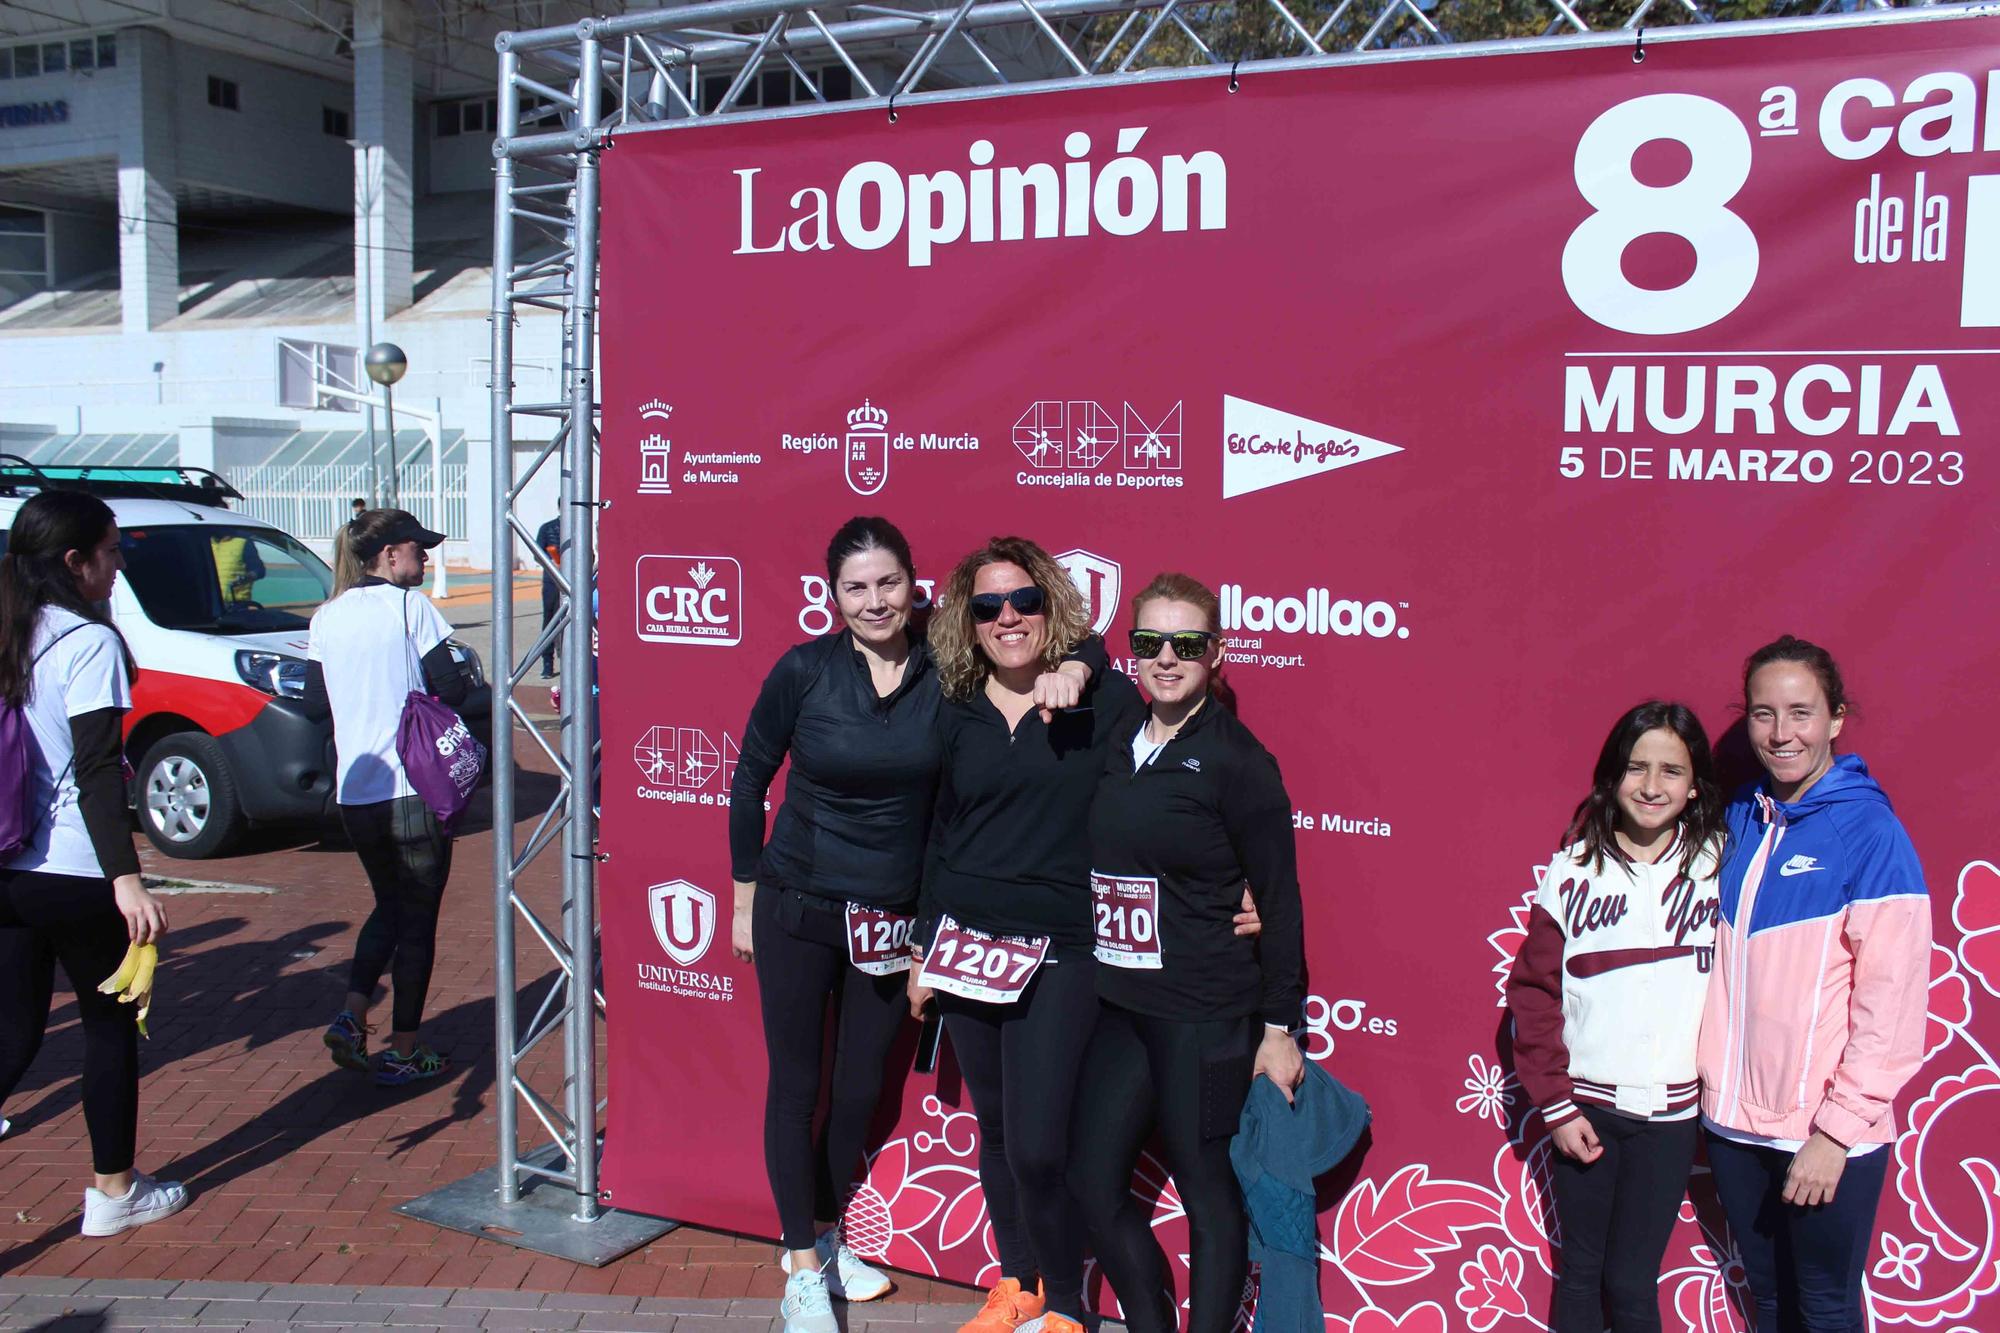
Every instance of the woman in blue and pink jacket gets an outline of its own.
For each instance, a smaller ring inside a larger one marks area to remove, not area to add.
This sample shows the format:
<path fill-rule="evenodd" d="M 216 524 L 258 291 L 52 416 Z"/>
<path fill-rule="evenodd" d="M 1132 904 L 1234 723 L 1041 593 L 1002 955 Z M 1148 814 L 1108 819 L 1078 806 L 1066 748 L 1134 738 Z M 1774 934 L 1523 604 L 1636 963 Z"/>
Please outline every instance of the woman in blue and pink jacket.
<path fill-rule="evenodd" d="M 1922 1062 L 1931 928 L 1930 901 L 1916 853 L 1885 795 L 1859 757 L 1832 752 L 1848 711 L 1843 682 L 1828 652 L 1788 635 L 1760 649 L 1746 661 L 1744 683 L 1748 736 L 1766 776 L 1737 795 L 1727 811 L 1728 848 L 1721 872 L 1716 964 L 1699 1037 L 1702 1118 L 1716 1187 L 1742 1255 L 1762 1328 L 1854 1333 L 1867 1327 L 1860 1289 L 1893 1134 L 1892 1102 Z"/>

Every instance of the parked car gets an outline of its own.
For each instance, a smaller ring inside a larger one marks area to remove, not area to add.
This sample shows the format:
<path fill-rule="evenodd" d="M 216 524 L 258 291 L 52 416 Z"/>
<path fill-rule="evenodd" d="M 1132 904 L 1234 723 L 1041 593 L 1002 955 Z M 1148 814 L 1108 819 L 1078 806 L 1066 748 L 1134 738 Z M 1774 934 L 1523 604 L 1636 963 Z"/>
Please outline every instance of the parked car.
<path fill-rule="evenodd" d="M 332 591 L 332 572 L 318 555 L 283 530 L 225 507 L 240 495 L 220 477 L 203 469 L 170 467 L 43 467 L 0 454 L 0 552 L 14 513 L 29 493 L 55 487 L 90 491 L 110 504 L 120 527 L 127 566 L 114 591 L 110 609 L 140 668 L 126 722 L 126 755 L 133 769 L 132 798 L 141 828 L 156 847 L 172 857 L 198 859 L 224 854 L 251 824 L 309 824 L 332 817 L 335 764 L 331 721 L 308 718 L 303 702 L 310 617 Z M 476 692 L 462 711 L 477 733 L 490 727 L 490 697 L 476 653 L 454 640 L 454 653 L 473 670 Z"/>

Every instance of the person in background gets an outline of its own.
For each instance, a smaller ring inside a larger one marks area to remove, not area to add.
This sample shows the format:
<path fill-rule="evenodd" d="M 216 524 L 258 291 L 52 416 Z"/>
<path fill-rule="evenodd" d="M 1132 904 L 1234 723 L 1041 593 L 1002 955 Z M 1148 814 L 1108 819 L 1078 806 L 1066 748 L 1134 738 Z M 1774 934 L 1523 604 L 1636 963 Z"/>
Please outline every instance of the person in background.
<path fill-rule="evenodd" d="M 323 1035 L 336 1065 L 368 1071 L 366 1014 L 384 971 L 393 977 L 393 1017 L 389 1044 L 373 1067 L 377 1083 L 392 1086 L 437 1077 L 449 1068 L 448 1058 L 418 1041 L 418 1031 L 435 960 L 437 921 L 452 862 L 452 838 L 410 783 L 396 746 L 406 696 L 418 685 L 455 708 L 469 695 L 472 684 L 450 650 L 450 625 L 421 592 L 428 551 L 446 539 L 401 510 L 371 510 L 342 527 L 335 544 L 335 594 L 311 618 L 305 700 L 313 715 L 333 717 L 337 755 L 336 799 L 343 825 L 368 875 L 376 904 L 357 938 L 346 1004 Z"/>
<path fill-rule="evenodd" d="M 367 510 L 368 506 L 367 501 L 360 497 L 356 497 L 351 500 L 351 518 L 357 518 Z"/>
<path fill-rule="evenodd" d="M 553 566 L 560 567 L 560 524 L 558 518 L 551 518 L 539 527 L 535 540 Z M 544 567 L 541 584 L 542 610 L 542 627 L 545 632 L 555 616 L 559 602 L 559 591 L 555 574 Z M 557 671 L 556 641 L 551 640 L 542 657 L 541 678 L 545 680 L 553 678 Z"/>
<path fill-rule="evenodd" d="M 119 971 L 130 944 L 157 944 L 169 929 L 166 907 L 142 885 L 125 798 L 122 733 L 135 670 L 128 648 L 103 609 L 124 561 L 114 515 L 101 500 L 79 492 L 47 490 L 28 499 L 14 517 L 0 569 L 0 698 L 21 711 L 28 731 L 28 771 L 9 776 L 26 784 L 33 823 L 22 846 L 0 867 L 0 1101 L 12 1092 L 40 1047 L 51 1007 L 54 963 L 59 961 L 74 991 L 83 1039 L 82 1099 L 95 1179 L 84 1191 L 82 1234 L 104 1237 L 166 1217 L 184 1208 L 190 1195 L 182 1183 L 157 1180 L 134 1168 L 139 1108 L 136 1006 L 99 991 L 99 985 Z"/>
<path fill-rule="evenodd" d="M 1931 904 L 1918 856 L 1884 792 L 1858 756 L 1833 753 L 1850 710 L 1841 673 L 1826 649 L 1787 634 L 1747 658 L 1743 680 L 1748 739 L 1765 775 L 1739 792 L 1728 806 L 1714 980 L 1708 990 L 1699 1041 L 1702 1120 L 1715 1187 L 1741 1254 L 1761 1329 L 1856 1333 L 1868 1326 L 1861 1290 L 1895 1128 L 1892 1102 L 1923 1062 L 1932 935 Z"/>
<path fill-rule="evenodd" d="M 225 610 L 243 607 L 253 601 L 256 582 L 266 576 L 267 571 L 254 542 L 244 534 L 212 536 L 210 542 L 217 580 Z"/>
<path fill-rule="evenodd" d="M 1506 989 L 1519 1079 L 1539 1109 L 1559 1155 L 1553 1160 L 1553 1191 L 1563 1239 L 1553 1325 L 1555 1333 L 1597 1333 L 1608 1324 L 1613 1333 L 1656 1333 L 1660 1328 L 1658 1286 L 1661 1261 L 1675 1225 L 1699 1138 L 1695 1044 L 1712 972 L 1723 805 L 1706 732 L 1687 706 L 1653 699 L 1623 713 L 1600 748 L 1590 791 L 1572 815 L 1564 842 L 1543 876 Z"/>

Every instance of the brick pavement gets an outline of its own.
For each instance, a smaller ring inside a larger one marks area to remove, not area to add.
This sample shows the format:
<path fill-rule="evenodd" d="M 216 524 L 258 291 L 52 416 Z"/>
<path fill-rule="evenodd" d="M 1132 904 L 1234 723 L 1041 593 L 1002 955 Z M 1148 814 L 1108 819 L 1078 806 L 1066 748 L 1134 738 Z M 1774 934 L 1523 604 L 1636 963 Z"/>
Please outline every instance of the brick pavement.
<path fill-rule="evenodd" d="M 460 1329 L 576 1331 L 580 1333 L 780 1333 L 775 1301 L 424 1287 L 260 1283 L 256 1282 L 0 1277 L 0 1327 L 83 1333 L 97 1330 L 194 1327 L 250 1333 L 301 1327 L 390 1329 L 400 1333 Z M 884 1302 L 857 1307 L 835 1306 L 844 1333 L 954 1333 L 976 1307 Z"/>
<path fill-rule="evenodd" d="M 179 1216 L 106 1241 L 80 1237 L 77 1218 L 90 1158 L 77 1095 L 82 1046 L 72 998 L 59 991 L 44 1050 L 5 1108 L 15 1130 L 0 1143 L 0 1277 L 433 1287 L 675 1300 L 775 1300 L 784 1285 L 771 1244 L 687 1227 L 599 1270 L 438 1229 L 392 1211 L 401 1202 L 490 1165 L 493 1151 L 491 838 L 483 799 L 467 815 L 446 900 L 426 1028 L 429 1039 L 456 1058 L 453 1075 L 430 1085 L 388 1090 L 329 1063 L 319 1035 L 340 1002 L 355 934 L 372 901 L 356 858 L 342 846 L 268 839 L 242 855 L 210 862 L 170 861 L 139 840 L 146 873 L 275 887 L 274 894 L 177 895 L 143 1062 L 140 1166 L 191 1185 L 194 1202 Z M 539 999 L 556 968 L 523 929 L 517 970 L 527 1004 Z M 905 1275 L 892 1302 L 959 1304 L 972 1296 L 965 1288 Z M 545 856 L 523 891 L 540 912 L 554 911 L 556 859 Z M 557 789 L 553 777 L 530 773 L 521 780 L 522 809 L 541 807 Z"/>

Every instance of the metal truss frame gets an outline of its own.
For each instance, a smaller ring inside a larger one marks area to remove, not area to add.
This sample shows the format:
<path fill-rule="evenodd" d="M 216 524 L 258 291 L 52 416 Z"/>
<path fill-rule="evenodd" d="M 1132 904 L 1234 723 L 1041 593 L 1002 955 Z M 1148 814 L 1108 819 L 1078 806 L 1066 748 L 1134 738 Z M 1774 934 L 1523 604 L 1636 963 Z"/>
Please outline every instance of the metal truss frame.
<path fill-rule="evenodd" d="M 1891 9 L 1889 0 L 1802 0 L 1792 17 L 1723 22 L 1707 0 L 1641 0 L 1608 31 L 1593 30 L 1589 19 L 1607 0 L 1522 0 L 1541 36 L 1459 43 L 1435 20 L 1436 0 L 963 0 L 924 10 L 821 0 L 701 0 L 680 6 L 499 35 L 492 320 L 494 686 L 502 706 L 494 737 L 497 1179 L 475 1231 L 561 1252 L 562 1242 L 523 1232 L 517 1206 L 537 1183 L 556 1187 L 570 1228 L 601 1227 L 595 1026 L 603 1007 L 595 932 L 595 776 L 600 753 L 593 694 L 592 593 L 598 440 L 597 372 L 599 154 L 612 134 L 874 107 L 894 121 L 899 105 L 1059 90 L 1083 84 L 1200 76 L 1239 78 L 1262 70 L 1624 44 L 1640 62 L 1649 43 L 1999 13 L 1996 2 Z M 549 402 L 518 401 L 513 384 L 515 313 L 528 306 L 562 314 L 562 394 Z M 561 795 L 513 855 L 515 739 L 516 722 L 561 775 Z M 549 628 L 524 649 L 515 644 L 509 572 L 522 552 L 558 581 L 560 606 Z M 549 563 L 516 505 L 533 476 L 550 465 L 561 468 L 562 566 Z M 565 691 L 554 741 L 530 721 L 517 691 L 549 643 L 559 643 Z M 517 920 L 552 954 L 560 975 L 523 1023 L 515 1011 Z M 561 919 L 539 916 L 517 890 L 531 863 L 561 857 Z M 742 98 L 760 73 L 787 69 L 812 101 L 780 109 L 746 107 Z M 562 1081 L 537 1087 L 520 1072 L 524 1058 L 560 1031 L 564 1056 Z M 522 469 L 515 466 L 515 421 L 526 416 L 555 421 L 555 435 Z M 858 98 L 829 104 L 809 71 L 838 64 L 851 76 Z M 549 1145 L 534 1154 L 516 1150 L 523 1106 L 546 1133 Z M 1238 50 L 1248 20 L 1264 24 L 1255 49 Z M 720 97 L 704 99 L 704 77 L 730 76 Z M 549 248 L 524 260 L 524 239 Z M 1360 35 L 1335 50 L 1335 32 Z"/>

